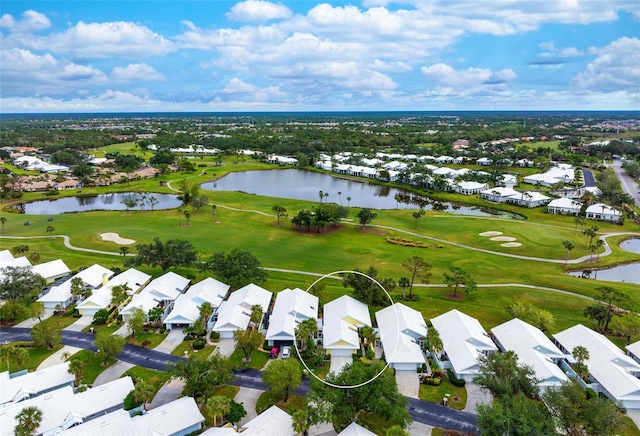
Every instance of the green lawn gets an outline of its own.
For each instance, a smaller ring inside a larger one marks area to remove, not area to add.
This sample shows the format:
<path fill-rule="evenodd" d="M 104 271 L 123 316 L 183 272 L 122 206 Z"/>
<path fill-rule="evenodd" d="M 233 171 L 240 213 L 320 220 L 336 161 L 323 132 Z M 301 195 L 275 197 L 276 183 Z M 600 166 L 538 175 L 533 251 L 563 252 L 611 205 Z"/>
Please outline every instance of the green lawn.
<path fill-rule="evenodd" d="M 82 383 L 85 384 L 91 385 L 95 382 L 96 377 L 110 366 L 117 362 L 117 359 L 113 358 L 109 358 L 106 365 L 102 364 L 103 359 L 98 356 L 96 356 L 94 352 L 89 350 L 81 350 L 72 356 L 73 359 L 78 359 L 87 363 L 84 372 L 84 377 Z"/>
<path fill-rule="evenodd" d="M 283 403 L 282 398 L 277 396 L 272 391 L 266 391 L 261 394 L 256 404 L 256 412 L 259 414 L 274 405 L 290 413 L 297 409 L 305 409 L 307 406 L 307 399 L 304 397 L 290 395 L 287 403 Z"/>
<path fill-rule="evenodd" d="M 9 367 L 12 373 L 22 370 L 27 369 L 30 371 L 35 371 L 40 364 L 47 358 L 60 349 L 63 346 L 61 345 L 53 349 L 45 349 L 32 347 L 30 342 L 15 342 L 13 345 L 26 348 L 29 354 L 29 357 L 26 363 L 19 365 L 11 359 L 9 359 L 10 365 Z M 0 363 L 0 372 L 8 371 L 7 361 L 3 359 Z M 60 363 L 62 363 L 61 359 Z"/>
<path fill-rule="evenodd" d="M 270 353 L 257 350 L 250 355 L 251 360 L 248 364 L 249 368 L 254 369 L 262 369 L 269 359 Z M 240 349 L 236 349 L 233 353 L 229 358 L 229 360 L 233 368 L 239 368 L 247 364 L 241 362 L 244 357 L 244 353 Z"/>
<path fill-rule="evenodd" d="M 184 357 L 185 350 L 188 354 L 188 355 L 200 360 L 207 360 L 211 353 L 215 350 L 216 346 L 206 345 L 203 349 L 199 350 L 193 350 L 192 345 L 193 341 L 185 340 L 170 353 L 175 356 L 179 356 Z"/>
<path fill-rule="evenodd" d="M 125 372 L 122 376 L 130 376 L 134 379 L 139 378 L 145 381 L 153 386 L 154 390 L 154 396 L 161 387 L 170 379 L 170 375 L 168 373 L 151 369 L 144 368 L 139 366 L 134 366 Z"/>
<path fill-rule="evenodd" d="M 450 394 L 448 402 L 448 406 L 457 410 L 462 410 L 466 406 L 467 398 L 467 393 L 465 387 L 456 387 L 450 383 L 446 376 L 443 376 L 442 383 L 438 386 L 424 384 L 420 384 L 419 391 L 419 398 L 423 400 L 438 404 L 442 404 L 445 394 Z"/>
<path fill-rule="evenodd" d="M 135 337 L 129 336 L 126 341 L 131 344 L 145 347 L 151 349 L 157 347 L 166 337 L 168 333 L 161 334 L 157 333 L 149 332 L 138 332 Z"/>
<path fill-rule="evenodd" d="M 214 389 L 214 395 L 220 396 L 224 396 L 230 399 L 234 399 L 240 389 L 240 387 L 239 386 L 229 385 L 221 385 L 223 386 L 219 386 Z"/>

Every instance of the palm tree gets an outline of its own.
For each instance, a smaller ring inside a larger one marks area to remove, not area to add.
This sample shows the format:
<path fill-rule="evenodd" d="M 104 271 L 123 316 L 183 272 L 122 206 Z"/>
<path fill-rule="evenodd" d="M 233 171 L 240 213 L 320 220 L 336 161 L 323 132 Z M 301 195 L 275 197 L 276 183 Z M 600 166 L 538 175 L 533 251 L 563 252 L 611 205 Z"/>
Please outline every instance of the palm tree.
<path fill-rule="evenodd" d="M 428 342 L 429 350 L 432 353 L 437 357 L 443 349 L 443 344 L 438 331 L 433 327 L 429 327 L 427 331 L 427 338 L 426 336 Z"/>
<path fill-rule="evenodd" d="M 4 235 L 5 233 L 5 224 L 7 220 L 7 218 L 5 217 L 0 217 L 0 222 L 2 227 L 1 234 Z"/>
<path fill-rule="evenodd" d="M 128 295 L 127 292 L 132 289 L 128 287 L 128 283 L 124 283 L 126 284 L 113 286 L 111 290 L 112 294 L 112 298 L 111 303 L 115 306 L 116 310 L 116 317 L 119 312 L 119 306 L 126 300 Z"/>
<path fill-rule="evenodd" d="M 134 397 L 137 402 L 142 402 L 144 410 L 146 410 L 146 404 L 152 401 L 155 391 L 153 386 L 149 383 L 140 378 L 136 378 L 135 382 L 134 393 Z"/>
<path fill-rule="evenodd" d="M 231 401 L 228 397 L 224 396 L 213 396 L 206 399 L 205 407 L 209 412 L 213 418 L 213 424 L 215 428 L 217 425 L 217 417 L 220 416 L 221 418 L 225 415 L 230 412 Z"/>
<path fill-rule="evenodd" d="M 206 323 L 213 313 L 213 308 L 210 302 L 204 302 L 200 307 L 199 311 L 200 317 L 202 320 L 202 322 L 206 327 Z"/>
<path fill-rule="evenodd" d="M 597 258 L 597 260 L 599 260 L 600 254 L 600 247 L 601 249 L 604 245 L 604 241 L 602 239 L 598 239 L 594 245 L 596 250 L 598 251 Z"/>
<path fill-rule="evenodd" d="M 351 199 L 351 198 L 349 195 L 347 198 L 348 203 L 348 207 L 349 207 Z"/>
<path fill-rule="evenodd" d="M 322 203 L 324 196 L 324 194 L 322 190 L 320 190 L 318 196 L 319 194 L 320 202 Z"/>
<path fill-rule="evenodd" d="M 342 195 L 341 191 L 338 191 L 337 194 L 339 198 L 340 206 L 341 204 L 341 193 Z"/>
<path fill-rule="evenodd" d="M 76 387 L 79 386 L 80 382 L 84 377 L 84 371 L 87 363 L 78 359 L 71 359 L 69 363 L 68 373 L 73 374 L 75 377 L 74 384 Z"/>
<path fill-rule="evenodd" d="M 569 253 L 571 250 L 575 248 L 575 246 L 572 242 L 568 240 L 564 240 L 563 243 L 564 248 L 566 249 L 565 264 L 569 263 L 568 262 L 568 259 Z"/>
<path fill-rule="evenodd" d="M 309 417 L 307 409 L 296 409 L 292 415 L 292 425 L 293 429 L 298 435 L 305 436 L 308 434 L 309 428 Z"/>
<path fill-rule="evenodd" d="M 583 379 L 589 375 L 589 371 L 588 367 L 584 362 L 589 359 L 589 351 L 585 347 L 581 346 L 577 346 L 573 348 L 572 353 L 577 362 L 573 365 L 573 369 L 579 377 Z"/>
<path fill-rule="evenodd" d="M 52 232 L 55 230 L 53 226 L 49 225 L 48 227 L 47 225 L 46 232 L 49 233 L 49 237 L 52 238 Z"/>
<path fill-rule="evenodd" d="M 15 436 L 31 436 L 36 434 L 42 420 L 42 411 L 38 408 L 33 406 L 25 408 L 19 413 L 15 417 L 18 423 L 15 427 L 14 432 Z"/>

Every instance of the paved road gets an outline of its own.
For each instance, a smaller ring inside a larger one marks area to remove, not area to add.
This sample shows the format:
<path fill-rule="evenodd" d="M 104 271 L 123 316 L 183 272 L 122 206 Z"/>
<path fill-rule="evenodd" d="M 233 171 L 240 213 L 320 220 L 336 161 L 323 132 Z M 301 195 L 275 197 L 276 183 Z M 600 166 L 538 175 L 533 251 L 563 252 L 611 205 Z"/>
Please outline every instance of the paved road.
<path fill-rule="evenodd" d="M 624 192 L 631 196 L 634 200 L 636 206 L 640 207 L 640 194 L 638 185 L 622 168 L 621 160 L 615 159 L 612 165 L 609 165 L 614 171 L 621 183 L 621 186 Z"/>
<path fill-rule="evenodd" d="M 592 171 L 587 169 L 582 170 L 584 182 L 584 187 L 594 187 L 596 186 L 595 181 L 595 176 L 594 176 Z"/>
<path fill-rule="evenodd" d="M 416 399 L 408 398 L 409 404 L 409 411 L 414 421 L 447 429 L 451 429 L 466 432 L 477 433 L 477 419 L 475 415 L 465 412 L 460 412 L 453 409 Z"/>

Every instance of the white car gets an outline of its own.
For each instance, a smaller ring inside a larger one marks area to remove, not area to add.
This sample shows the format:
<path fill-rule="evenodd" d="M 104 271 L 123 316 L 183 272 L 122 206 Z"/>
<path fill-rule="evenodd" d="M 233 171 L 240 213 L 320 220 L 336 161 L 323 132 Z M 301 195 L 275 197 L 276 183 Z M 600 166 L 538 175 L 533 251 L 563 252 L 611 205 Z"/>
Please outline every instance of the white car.
<path fill-rule="evenodd" d="M 282 349 L 282 353 L 281 357 L 284 358 L 289 358 L 290 356 L 290 347 L 288 346 L 284 346 Z"/>

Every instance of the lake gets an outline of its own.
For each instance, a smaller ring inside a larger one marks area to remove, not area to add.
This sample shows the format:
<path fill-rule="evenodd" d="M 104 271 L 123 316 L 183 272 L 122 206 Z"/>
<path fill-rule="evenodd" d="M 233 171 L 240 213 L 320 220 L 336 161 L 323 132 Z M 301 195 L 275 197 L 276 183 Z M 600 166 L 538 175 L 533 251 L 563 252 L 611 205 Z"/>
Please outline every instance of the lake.
<path fill-rule="evenodd" d="M 593 279 L 597 280 L 640 284 L 640 263 L 631 263 L 633 264 L 628 264 L 600 270 L 591 270 L 588 275 L 589 279 Z M 566 273 L 575 277 L 583 277 L 583 272 L 579 271 Z"/>
<path fill-rule="evenodd" d="M 24 203 L 24 212 L 28 214 L 51 215 L 74 212 L 82 212 L 102 210 L 126 210 L 126 206 L 121 202 L 126 199 L 131 199 L 139 203 L 131 210 L 151 210 L 149 199 L 153 197 L 157 200 L 157 204 L 153 205 L 153 210 L 178 208 L 182 203 L 177 195 L 152 193 L 112 193 L 92 196 L 78 196 L 36 201 Z M 141 202 L 144 197 L 145 201 Z"/>
<path fill-rule="evenodd" d="M 272 197 L 314 201 L 320 201 L 319 191 L 329 195 L 323 200 L 346 206 L 363 207 L 374 209 L 418 209 L 416 203 L 399 203 L 395 200 L 396 195 L 426 199 L 404 190 L 341 178 L 305 170 L 293 169 L 284 170 L 262 170 L 230 173 L 214 182 L 204 183 L 201 187 L 206 190 L 231 191 L 236 191 Z M 442 202 L 443 212 L 481 216 L 495 216 L 478 208 Z M 424 210 L 432 210 L 434 205 L 428 204 Z"/>
<path fill-rule="evenodd" d="M 632 239 L 628 239 L 624 241 L 620 244 L 620 248 L 624 249 L 623 250 L 631 252 L 640 254 L 640 239 L 634 238 Z"/>

